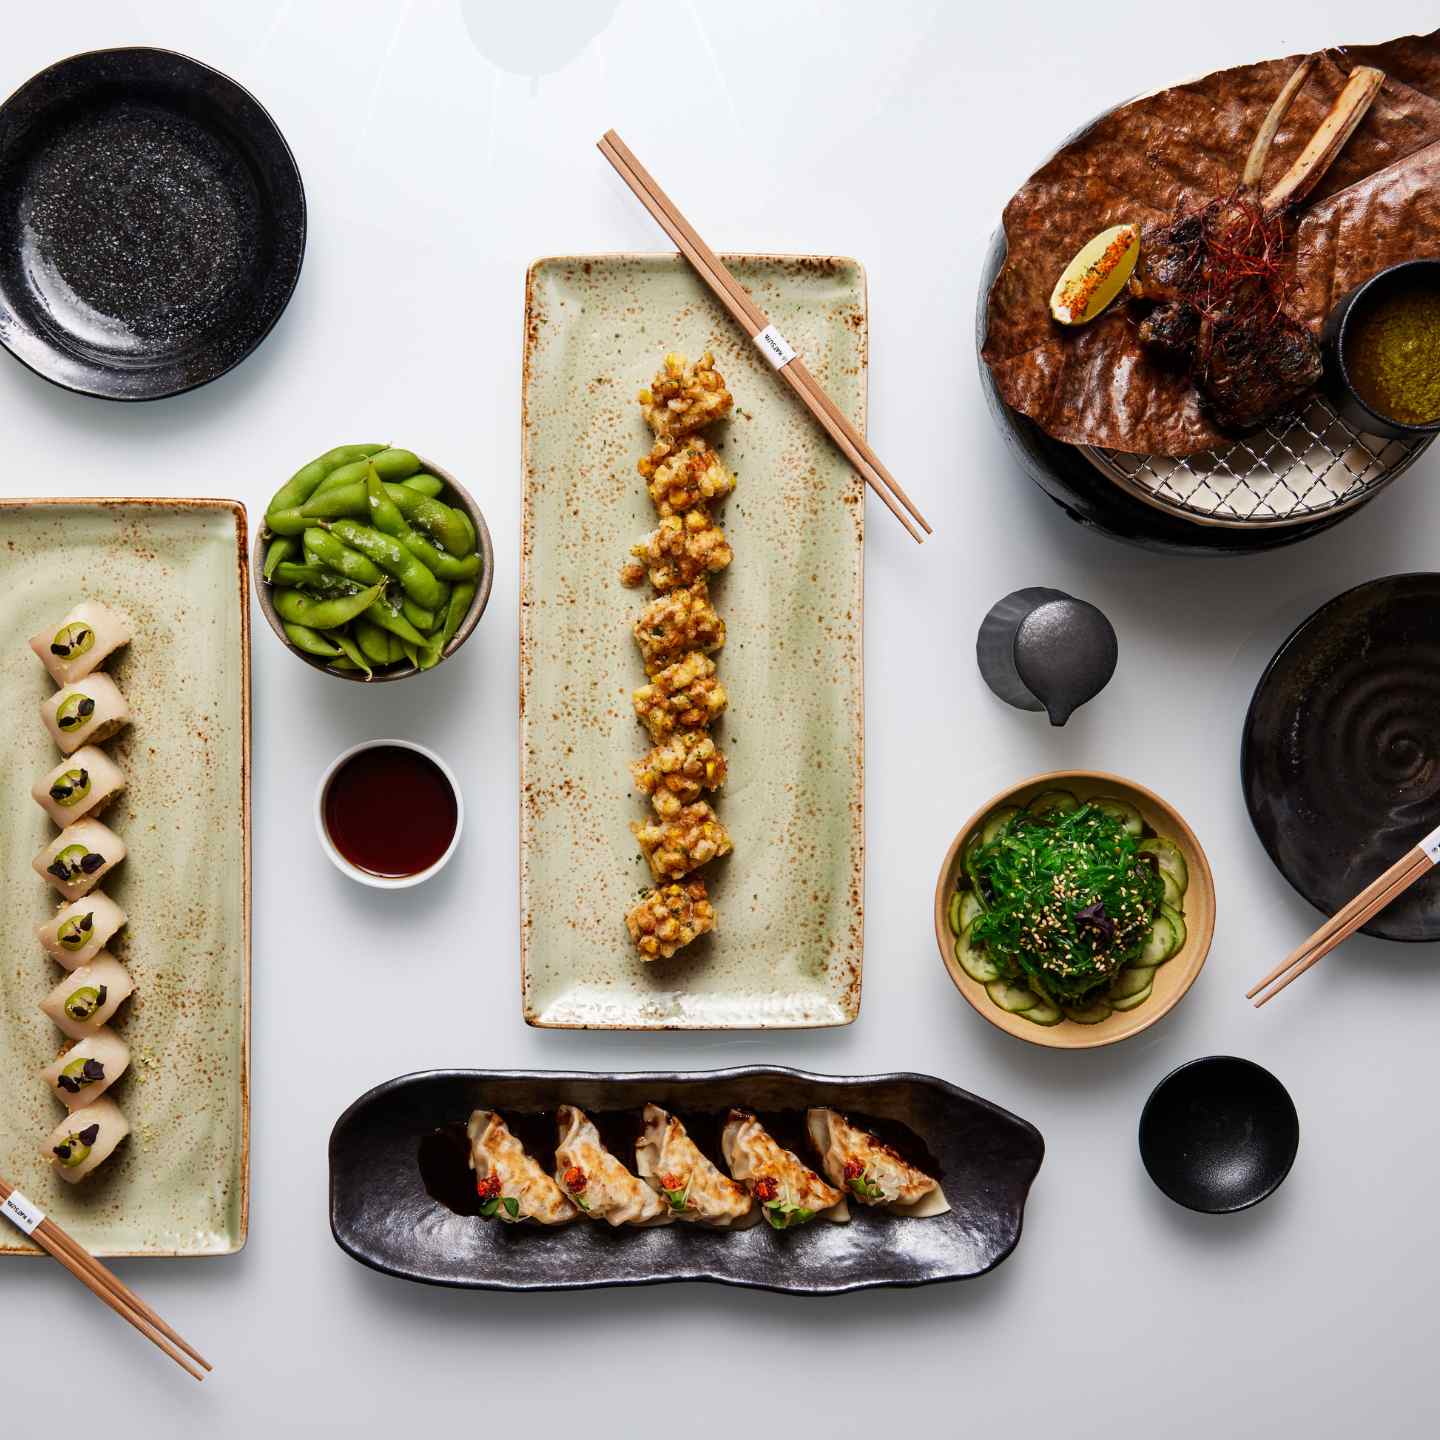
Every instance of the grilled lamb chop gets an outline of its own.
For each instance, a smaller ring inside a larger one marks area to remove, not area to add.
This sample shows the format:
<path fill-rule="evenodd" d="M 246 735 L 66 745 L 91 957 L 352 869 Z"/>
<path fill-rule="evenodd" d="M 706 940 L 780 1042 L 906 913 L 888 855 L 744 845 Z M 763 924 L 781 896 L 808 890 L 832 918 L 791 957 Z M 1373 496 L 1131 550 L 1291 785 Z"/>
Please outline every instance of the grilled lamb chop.
<path fill-rule="evenodd" d="M 1251 430 L 1291 405 L 1320 379 L 1323 367 L 1316 337 L 1283 309 L 1284 288 L 1274 259 L 1283 244 L 1287 211 L 1316 185 L 1367 111 L 1385 77 L 1370 67 L 1356 67 L 1327 117 L 1289 170 L 1262 199 L 1258 189 L 1268 154 L 1282 119 L 1314 66 L 1316 57 L 1308 57 L 1287 81 L 1258 130 L 1234 194 L 1143 231 L 1140 258 L 1129 284 L 1132 297 L 1157 303 L 1139 326 L 1139 341 L 1156 355 L 1188 363 L 1219 424 L 1225 429 Z"/>

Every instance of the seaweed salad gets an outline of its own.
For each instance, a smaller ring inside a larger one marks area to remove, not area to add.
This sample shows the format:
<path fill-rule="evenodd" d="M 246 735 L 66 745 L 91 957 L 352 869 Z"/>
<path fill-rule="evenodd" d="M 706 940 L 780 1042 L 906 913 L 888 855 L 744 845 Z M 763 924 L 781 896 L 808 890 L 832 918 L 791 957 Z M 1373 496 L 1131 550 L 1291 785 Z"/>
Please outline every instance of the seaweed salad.
<path fill-rule="evenodd" d="M 1043 1025 L 1066 1019 L 1095 1024 L 1115 1011 L 1132 1009 L 1150 996 L 1155 969 L 1173 956 L 1184 944 L 1183 895 L 1189 879 L 1184 859 L 1173 841 L 1147 834 L 1139 812 L 1125 801 L 1103 796 L 1083 803 L 1066 790 L 1039 794 L 1025 809 L 1005 805 L 990 814 L 965 851 L 962 877 L 948 909 L 957 960 L 1000 1007 Z"/>

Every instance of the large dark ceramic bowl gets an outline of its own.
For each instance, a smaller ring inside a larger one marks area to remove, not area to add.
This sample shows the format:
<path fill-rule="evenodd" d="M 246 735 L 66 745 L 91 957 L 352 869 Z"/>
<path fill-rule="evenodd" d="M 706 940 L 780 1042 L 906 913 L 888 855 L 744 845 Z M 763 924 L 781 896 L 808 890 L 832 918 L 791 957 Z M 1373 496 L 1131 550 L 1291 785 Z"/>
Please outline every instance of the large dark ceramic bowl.
<path fill-rule="evenodd" d="M 1171 1199 L 1189 1209 L 1210 1214 L 1231 1213 L 1251 1207 L 1273 1193 L 1290 1173 L 1299 1145 L 1299 1121 L 1293 1102 L 1281 1082 L 1261 1066 L 1237 1057 L 1213 1056 L 1191 1061 L 1168 1074 L 1155 1088 L 1141 1113 L 1138 1141 L 1142 1160 L 1152 1180 Z"/>
<path fill-rule="evenodd" d="M 1031 420 L 1005 404 L 981 355 L 986 333 L 988 294 L 1007 253 L 1003 229 L 998 229 L 992 239 L 979 286 L 976 321 L 977 361 L 989 408 L 1012 456 L 1029 479 L 1078 523 L 1113 538 L 1154 551 L 1199 555 L 1239 555 L 1274 549 L 1317 535 L 1362 508 L 1358 504 L 1331 517 L 1293 525 L 1238 528 L 1191 523 L 1131 496 L 1102 474 L 1077 447 L 1053 439 Z"/>
<path fill-rule="evenodd" d="M 175 395 L 212 381 L 249 355 L 273 328 L 296 286 L 305 248 L 306 208 L 300 174 L 284 138 L 257 100 L 228 77 L 189 57 L 152 48 L 122 48 L 75 55 L 37 74 L 0 106 L 0 343 L 25 365 L 64 389 L 115 400 L 146 400 Z"/>
<path fill-rule="evenodd" d="M 440 497 L 445 503 L 465 511 L 475 529 L 481 570 L 476 578 L 476 592 L 462 621 L 441 655 L 441 663 L 450 658 L 473 633 L 488 604 L 494 580 L 494 558 L 493 543 L 483 513 L 471 494 L 446 470 L 420 456 L 422 472 L 438 477 L 446 486 Z M 293 643 L 285 633 L 283 623 L 274 606 L 271 584 L 263 577 L 264 556 L 271 537 L 262 521 L 256 533 L 252 557 L 253 583 L 258 605 L 273 632 L 290 653 L 310 666 L 334 678 L 366 684 L 398 680 L 424 673 L 412 664 L 397 665 L 376 671 L 370 678 L 359 672 L 335 670 L 324 659 L 308 654 Z"/>
<path fill-rule="evenodd" d="M 936 1078 L 913 1074 L 833 1077 L 774 1067 L 749 1067 L 709 1072 L 612 1074 L 460 1070 L 430 1071 L 394 1079 L 362 1096 L 339 1118 L 330 1141 L 330 1213 L 335 1241 L 354 1259 L 384 1273 L 424 1283 L 478 1289 L 557 1290 L 700 1280 L 813 1295 L 964 1279 L 982 1274 L 1005 1260 L 1019 1240 L 1026 1198 L 1044 1155 L 1044 1142 L 1035 1127 L 998 1107 Z M 617 1230 L 582 1219 L 558 1229 L 506 1225 L 479 1217 L 463 1127 L 473 1108 L 497 1108 L 543 1167 L 553 1168 L 554 1108 L 567 1101 L 594 1117 L 611 1151 L 631 1164 L 643 1106 L 651 1101 L 679 1114 L 693 1138 L 718 1163 L 719 1124 L 731 1105 L 755 1111 L 781 1142 L 812 1162 L 802 1132 L 805 1107 L 831 1105 L 890 1142 L 940 1180 L 952 1210 L 927 1219 L 903 1218 L 857 1206 L 848 1225 L 818 1221 L 779 1233 L 762 1224 L 731 1232 L 686 1225 Z"/>
<path fill-rule="evenodd" d="M 1296 890 L 1326 915 L 1333 914 L 1440 821 L 1440 574 L 1420 573 L 1386 577 L 1351 589 L 1322 606 L 1289 636 L 1266 667 L 1251 702 L 1243 730 L 1241 773 L 1244 798 L 1257 834 L 1280 871 Z M 1366 934 L 1403 941 L 1440 940 L 1440 874 L 1439 869 L 1415 883 L 1363 928 Z"/>

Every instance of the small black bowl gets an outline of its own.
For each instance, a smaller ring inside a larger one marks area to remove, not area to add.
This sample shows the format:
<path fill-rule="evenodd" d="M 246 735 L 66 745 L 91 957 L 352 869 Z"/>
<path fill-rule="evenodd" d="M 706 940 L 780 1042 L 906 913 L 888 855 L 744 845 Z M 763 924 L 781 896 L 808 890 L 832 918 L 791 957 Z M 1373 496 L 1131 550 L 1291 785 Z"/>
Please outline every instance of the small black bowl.
<path fill-rule="evenodd" d="M 1153 1090 L 1141 1115 L 1138 1140 L 1142 1160 L 1152 1180 L 1169 1198 L 1191 1210 L 1211 1214 L 1232 1213 L 1253 1206 L 1273 1193 L 1289 1174 L 1299 1145 L 1299 1121 L 1294 1105 L 1283 1085 L 1263 1067 L 1238 1057 L 1212 1056 L 1190 1061 L 1168 1074 Z"/>
<path fill-rule="evenodd" d="M 1413 439 L 1440 434 L 1440 419 L 1422 424 L 1413 424 L 1397 420 L 1376 410 L 1359 395 L 1350 377 L 1347 356 L 1347 344 L 1353 319 L 1392 291 L 1418 280 L 1440 288 L 1440 258 L 1426 257 L 1404 261 L 1380 271 L 1350 291 L 1333 307 L 1325 323 L 1322 340 L 1325 351 L 1327 389 L 1336 403 L 1343 418 L 1361 432 L 1390 439 Z"/>

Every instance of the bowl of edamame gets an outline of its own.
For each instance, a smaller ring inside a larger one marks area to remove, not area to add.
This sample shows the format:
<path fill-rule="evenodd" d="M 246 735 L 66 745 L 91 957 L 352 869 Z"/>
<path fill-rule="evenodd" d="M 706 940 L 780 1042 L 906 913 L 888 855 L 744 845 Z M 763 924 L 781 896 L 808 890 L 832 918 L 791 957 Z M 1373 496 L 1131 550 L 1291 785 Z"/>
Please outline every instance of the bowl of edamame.
<path fill-rule="evenodd" d="M 493 579 L 493 548 L 486 523 L 472 496 L 446 471 L 403 448 L 365 443 L 339 446 L 301 468 L 271 499 L 256 543 L 253 561 L 257 598 L 268 623 L 289 650 L 314 668 L 346 680 L 383 681 L 402 679 L 427 671 L 454 654 L 474 630 L 488 601 Z"/>

